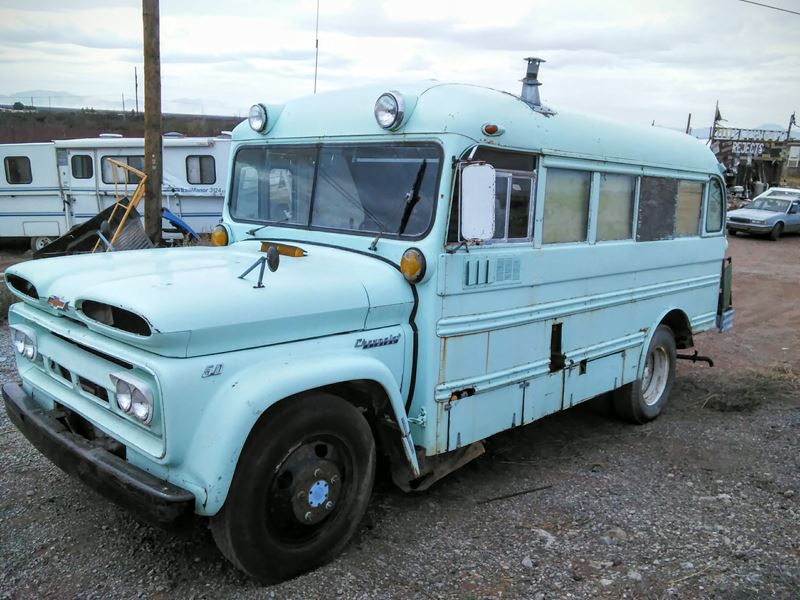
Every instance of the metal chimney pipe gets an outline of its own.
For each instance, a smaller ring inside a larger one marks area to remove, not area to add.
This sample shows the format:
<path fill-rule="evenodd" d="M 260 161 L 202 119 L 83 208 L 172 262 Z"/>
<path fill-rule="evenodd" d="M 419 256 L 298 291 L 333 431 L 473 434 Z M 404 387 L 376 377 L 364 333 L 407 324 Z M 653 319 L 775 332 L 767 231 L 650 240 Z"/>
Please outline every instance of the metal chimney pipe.
<path fill-rule="evenodd" d="M 527 62 L 527 70 L 525 78 L 521 80 L 522 84 L 521 99 L 532 107 L 541 107 L 541 102 L 539 88 L 541 84 L 538 79 L 539 65 L 546 61 L 542 59 L 533 57 L 529 57 L 525 59 Z"/>

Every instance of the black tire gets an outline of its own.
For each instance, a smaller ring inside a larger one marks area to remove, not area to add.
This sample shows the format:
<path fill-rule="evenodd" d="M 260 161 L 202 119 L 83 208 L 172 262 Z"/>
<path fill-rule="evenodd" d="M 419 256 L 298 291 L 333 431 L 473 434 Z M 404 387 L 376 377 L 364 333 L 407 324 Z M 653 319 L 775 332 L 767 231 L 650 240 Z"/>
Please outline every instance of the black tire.
<path fill-rule="evenodd" d="M 659 325 L 651 340 L 644 358 L 646 362 L 643 378 L 614 391 L 614 404 L 616 412 L 621 418 L 634 423 L 641 424 L 652 420 L 659 416 L 668 400 L 674 380 L 676 361 L 676 346 L 673 332 L 668 326 Z M 657 373 L 652 373 L 655 367 Z"/>
<path fill-rule="evenodd" d="M 784 227 L 783 223 L 779 222 L 773 228 L 769 234 L 769 238 L 773 241 L 778 240 L 781 236 L 783 232 Z"/>
<path fill-rule="evenodd" d="M 221 552 L 238 568 L 261 583 L 273 583 L 291 578 L 328 562 L 339 554 L 355 532 L 367 508 L 374 480 L 376 456 L 375 445 L 369 424 L 358 409 L 339 397 L 324 393 L 316 393 L 298 398 L 288 399 L 270 410 L 252 431 L 242 451 L 224 506 L 210 521 L 212 534 Z"/>
<path fill-rule="evenodd" d="M 728 235 L 731 236 L 736 236 L 737 232 L 735 229 L 730 229 L 730 227 L 727 231 Z"/>

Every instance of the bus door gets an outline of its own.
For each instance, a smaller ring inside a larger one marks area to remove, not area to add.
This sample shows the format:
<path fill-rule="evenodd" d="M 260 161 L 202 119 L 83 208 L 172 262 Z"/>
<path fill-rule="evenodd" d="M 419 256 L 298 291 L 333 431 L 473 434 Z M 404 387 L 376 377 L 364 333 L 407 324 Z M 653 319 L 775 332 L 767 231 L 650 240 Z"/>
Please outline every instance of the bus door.
<path fill-rule="evenodd" d="M 450 450 L 508 428 L 528 422 L 561 409 L 564 371 L 553 368 L 553 325 L 537 309 L 538 297 L 533 262 L 535 250 L 532 241 L 535 187 L 535 156 L 524 156 L 522 160 L 496 160 L 497 169 L 485 169 L 475 178 L 469 168 L 460 167 L 446 252 L 440 256 L 439 294 L 442 301 L 442 317 L 436 326 L 441 348 L 439 378 L 435 399 L 440 403 L 437 437 L 438 444 Z M 481 243 L 468 239 L 474 234 L 464 231 L 461 215 L 472 211 L 466 207 L 475 186 L 489 186 L 493 187 L 493 201 L 486 210 L 493 211 L 493 231 L 486 231 Z"/>

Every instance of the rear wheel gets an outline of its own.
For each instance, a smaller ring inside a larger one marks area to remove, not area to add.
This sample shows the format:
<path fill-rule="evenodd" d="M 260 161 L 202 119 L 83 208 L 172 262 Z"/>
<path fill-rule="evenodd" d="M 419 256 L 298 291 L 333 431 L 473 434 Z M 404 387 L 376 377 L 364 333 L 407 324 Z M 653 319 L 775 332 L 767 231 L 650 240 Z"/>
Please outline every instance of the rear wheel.
<path fill-rule="evenodd" d="M 673 383 L 676 363 L 676 346 L 673 332 L 668 326 L 660 325 L 654 334 L 645 357 L 645 366 L 642 378 L 615 391 L 614 396 L 614 406 L 620 417 L 635 423 L 644 423 L 658 417 L 669 398 Z"/>
<path fill-rule="evenodd" d="M 243 450 L 224 506 L 211 520 L 211 530 L 221 552 L 238 568 L 261 582 L 272 583 L 290 578 L 328 562 L 341 552 L 357 528 L 368 504 L 373 484 L 376 456 L 374 440 L 367 421 L 358 409 L 341 398 L 329 394 L 317 393 L 295 399 L 291 399 L 271 410 L 253 430 Z"/>
<path fill-rule="evenodd" d="M 769 235 L 769 238 L 774 241 L 778 240 L 782 234 L 784 227 L 783 223 L 778 223 L 774 226 Z"/>

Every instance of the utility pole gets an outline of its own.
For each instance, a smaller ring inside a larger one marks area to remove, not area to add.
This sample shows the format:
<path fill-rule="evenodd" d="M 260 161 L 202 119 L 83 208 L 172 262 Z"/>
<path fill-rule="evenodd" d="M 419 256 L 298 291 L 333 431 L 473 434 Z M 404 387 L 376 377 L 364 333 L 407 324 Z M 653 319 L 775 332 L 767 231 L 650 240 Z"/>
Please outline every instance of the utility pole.
<path fill-rule="evenodd" d="M 790 118 L 787 130 L 787 143 L 791 138 L 791 134 L 792 126 L 797 124 L 796 123 L 796 115 L 794 111 L 790 117 Z"/>
<path fill-rule="evenodd" d="M 686 134 L 690 134 L 691 132 L 691 121 L 692 115 L 693 114 L 689 113 L 685 132 Z"/>
<path fill-rule="evenodd" d="M 134 68 L 135 88 L 135 111 L 138 115 L 139 112 L 138 95 L 138 73 L 136 65 Z"/>
<path fill-rule="evenodd" d="M 143 14 L 144 60 L 145 81 L 144 98 L 144 127 L 145 149 L 144 171 L 147 176 L 145 184 L 144 210 L 145 230 L 148 236 L 155 245 L 161 244 L 162 173 L 162 138 L 159 21 L 159 0 L 142 0 Z"/>

